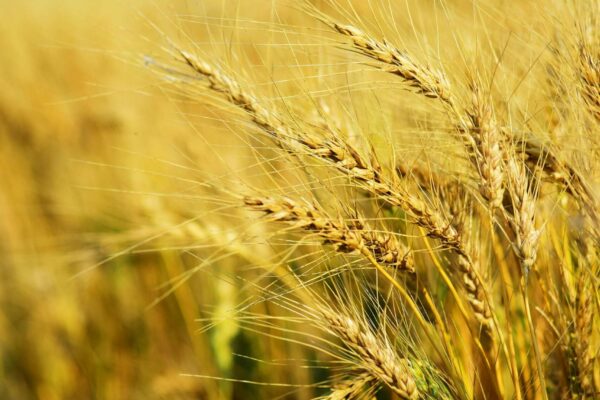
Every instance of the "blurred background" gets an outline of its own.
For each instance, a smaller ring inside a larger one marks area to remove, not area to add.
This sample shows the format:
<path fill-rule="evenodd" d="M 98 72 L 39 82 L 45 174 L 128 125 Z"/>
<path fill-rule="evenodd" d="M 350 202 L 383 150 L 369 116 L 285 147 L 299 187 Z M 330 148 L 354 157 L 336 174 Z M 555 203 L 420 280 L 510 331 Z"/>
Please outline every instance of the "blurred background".
<path fill-rule="evenodd" d="M 153 87 L 156 79 L 145 71 L 142 54 L 152 45 L 144 35 L 155 33 L 145 19 L 170 20 L 175 13 L 208 13 L 221 2 L 198 2 L 197 10 L 185 2 L 108 1 L 90 2 L 76 0 L 16 2 L 1 0 L 0 35 L 0 276 L 0 399 L 134 399 L 138 398 L 195 399 L 229 397 L 230 386 L 196 378 L 182 378 L 179 373 L 227 375 L 232 360 L 206 353 L 231 354 L 231 335 L 221 330 L 217 338 L 197 333 L 198 305 L 206 293 L 187 286 L 152 306 L 160 294 L 161 286 L 182 271 L 182 260 L 174 249 L 119 255 L 130 244 L 155 233 L 144 228 L 146 217 L 157 204 L 151 196 L 126 194 L 140 187 L 149 174 L 132 172 L 155 156 L 176 160 L 173 143 L 181 136 L 189 137 L 189 128 L 176 117 L 178 110 Z"/>

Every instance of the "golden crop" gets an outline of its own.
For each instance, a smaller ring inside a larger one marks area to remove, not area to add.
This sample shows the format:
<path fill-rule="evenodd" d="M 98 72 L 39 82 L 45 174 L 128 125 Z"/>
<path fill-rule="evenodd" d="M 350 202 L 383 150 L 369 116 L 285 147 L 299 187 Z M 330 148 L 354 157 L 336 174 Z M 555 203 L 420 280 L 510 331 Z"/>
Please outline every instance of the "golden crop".
<path fill-rule="evenodd" d="M 600 131 L 600 5 L 598 1 L 386 0 L 243 0 L 99 2 L 0 2 L 4 21 L 0 26 L 0 352 L 0 398 L 18 399 L 592 399 L 600 397 L 600 270 L 599 155 Z"/>

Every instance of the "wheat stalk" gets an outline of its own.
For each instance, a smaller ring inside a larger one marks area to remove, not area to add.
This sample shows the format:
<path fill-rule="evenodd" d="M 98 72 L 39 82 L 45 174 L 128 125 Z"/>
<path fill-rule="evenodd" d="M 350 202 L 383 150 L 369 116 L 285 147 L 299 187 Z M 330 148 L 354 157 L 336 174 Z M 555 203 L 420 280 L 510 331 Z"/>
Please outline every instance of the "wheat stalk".
<path fill-rule="evenodd" d="M 576 358 L 575 363 L 577 366 L 577 378 L 579 389 L 584 397 L 593 398 L 593 359 L 590 353 L 590 340 L 593 331 L 594 315 L 592 311 L 593 293 L 593 288 L 586 270 L 582 269 L 579 273 L 579 277 L 577 283 L 577 289 L 575 309 L 575 334 L 573 338 Z"/>

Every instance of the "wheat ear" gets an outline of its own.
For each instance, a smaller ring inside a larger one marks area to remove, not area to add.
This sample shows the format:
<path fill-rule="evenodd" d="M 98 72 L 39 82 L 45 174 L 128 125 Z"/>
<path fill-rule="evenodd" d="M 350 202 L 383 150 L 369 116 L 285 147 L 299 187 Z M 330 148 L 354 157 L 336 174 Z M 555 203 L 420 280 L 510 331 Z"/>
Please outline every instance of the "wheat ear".
<path fill-rule="evenodd" d="M 574 168 L 569 164 L 560 160 L 549 146 L 545 146 L 531 139 L 522 139 L 518 141 L 515 150 L 521 153 L 528 167 L 533 171 L 539 171 L 549 181 L 558 185 L 570 195 L 579 205 L 589 218 L 590 228 L 596 242 L 600 244 L 600 217 L 598 214 L 598 203 L 595 195 L 583 176 Z"/>
<path fill-rule="evenodd" d="M 506 219 L 510 224 L 514 232 L 514 238 L 513 247 L 521 268 L 521 291 L 535 360 L 542 399 L 547 400 L 547 392 L 541 352 L 538 343 L 529 300 L 529 276 L 537 257 L 537 251 L 541 232 L 535 227 L 535 201 L 532 183 L 528 178 L 525 164 L 518 156 L 518 152 L 508 148 L 506 152 L 506 167 L 508 194 L 511 202 L 510 206 L 505 205 L 504 209 Z"/>
<path fill-rule="evenodd" d="M 537 249 L 540 232 L 536 229 L 534 220 L 535 216 L 535 201 L 530 183 L 528 179 L 525 165 L 518 160 L 514 154 L 508 156 L 506 167 L 509 193 L 511 201 L 511 207 L 507 210 L 507 219 L 511 224 L 515 233 L 515 250 L 518 257 L 525 276 L 527 276 L 535 262 L 537 254 Z"/>
<path fill-rule="evenodd" d="M 482 196 L 488 203 L 492 211 L 501 207 L 504 193 L 504 179 L 502 145 L 501 135 L 493 114 L 493 110 L 489 102 L 484 97 L 478 84 L 472 82 L 471 86 L 472 100 L 472 107 L 467 112 L 469 122 L 465 130 L 461 128 L 463 140 L 471 153 L 471 159 L 480 176 L 479 190 Z"/>
<path fill-rule="evenodd" d="M 600 121 L 600 54 L 596 53 L 595 56 L 591 49 L 591 46 L 582 43 L 579 48 L 579 75 L 581 83 L 581 91 L 586 104 L 590 112 L 599 123 Z"/>
<path fill-rule="evenodd" d="M 315 205 L 305 202 L 301 204 L 285 197 L 278 198 L 270 197 L 245 197 L 244 204 L 254 210 L 264 212 L 274 221 L 285 222 L 314 233 L 323 239 L 325 243 L 333 244 L 338 252 L 346 253 L 351 252 L 361 253 L 366 251 L 370 253 L 378 263 L 410 272 L 414 272 L 412 253 L 403 245 L 398 240 L 395 235 L 385 232 L 378 232 L 370 228 L 368 224 L 361 218 L 355 219 L 348 223 L 341 219 L 337 220 L 332 219 L 322 210 Z"/>
<path fill-rule="evenodd" d="M 349 317 L 322 307 L 321 312 L 323 318 L 326 322 L 327 329 L 342 340 L 349 350 L 355 353 L 362 367 L 393 390 L 401 398 L 410 400 L 419 398 L 419 391 L 409 366 L 410 362 L 406 359 L 399 357 L 387 341 L 380 340 L 369 328 Z"/>
<path fill-rule="evenodd" d="M 326 18 L 321 18 L 325 23 L 329 25 L 341 34 L 351 38 L 355 49 L 360 53 L 372 59 L 383 63 L 378 67 L 386 72 L 399 76 L 406 82 L 417 92 L 431 98 L 437 98 L 449 104 L 451 103 L 449 83 L 444 74 L 415 62 L 409 54 L 400 50 L 393 46 L 384 39 L 380 41 L 374 39 L 355 26 L 339 24 Z"/>

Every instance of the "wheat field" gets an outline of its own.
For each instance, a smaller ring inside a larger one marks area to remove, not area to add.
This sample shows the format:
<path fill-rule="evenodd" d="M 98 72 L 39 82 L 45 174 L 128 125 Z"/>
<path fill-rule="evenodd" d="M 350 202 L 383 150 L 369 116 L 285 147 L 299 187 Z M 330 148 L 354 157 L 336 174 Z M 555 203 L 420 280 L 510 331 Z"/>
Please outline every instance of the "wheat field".
<path fill-rule="evenodd" d="M 95 4 L 73 0 L 24 2 L 1 0 L 3 23 L 0 27 L 0 387 L 1 399 L 595 399 L 600 397 L 600 2 L 596 0 L 252 0 L 105 1 Z"/>

